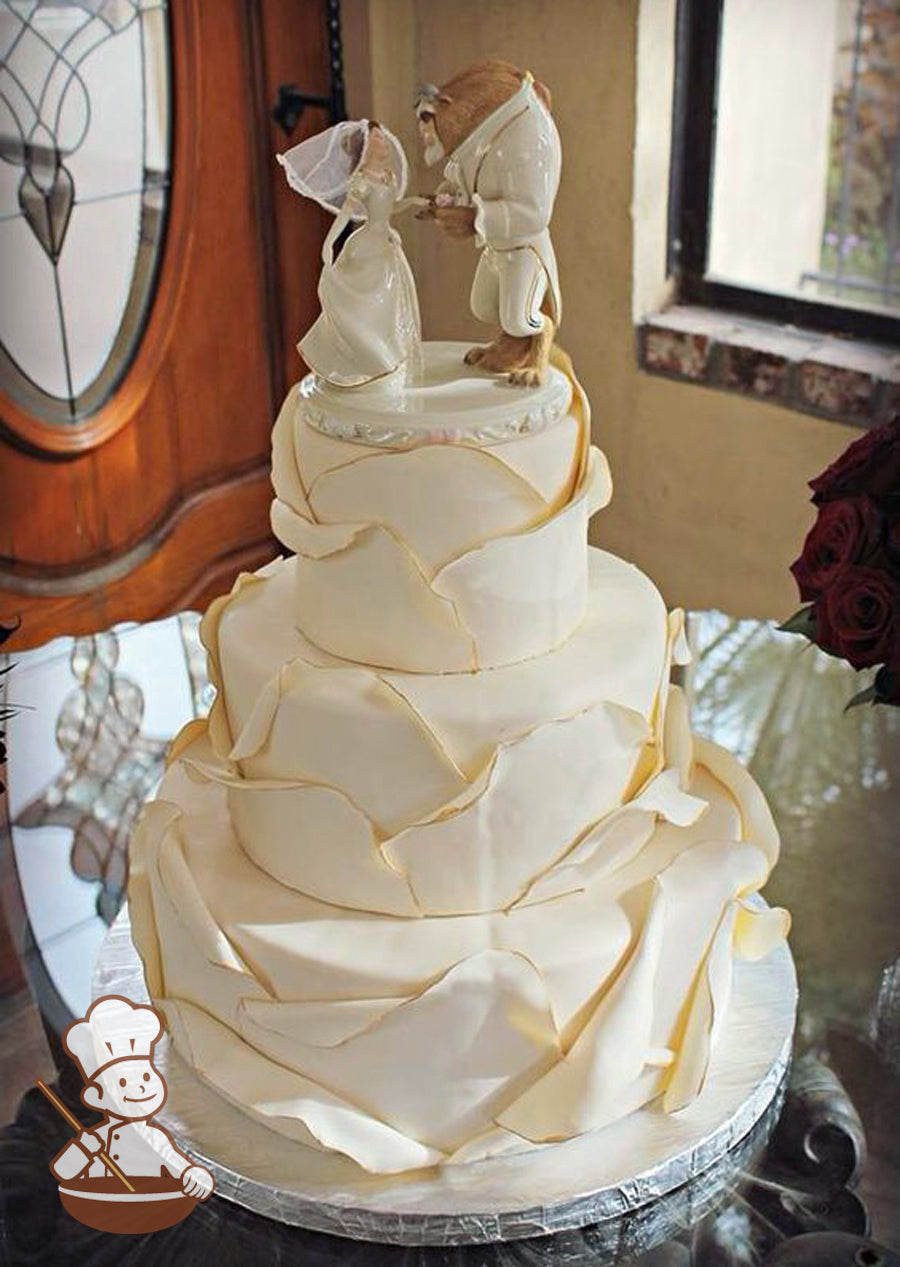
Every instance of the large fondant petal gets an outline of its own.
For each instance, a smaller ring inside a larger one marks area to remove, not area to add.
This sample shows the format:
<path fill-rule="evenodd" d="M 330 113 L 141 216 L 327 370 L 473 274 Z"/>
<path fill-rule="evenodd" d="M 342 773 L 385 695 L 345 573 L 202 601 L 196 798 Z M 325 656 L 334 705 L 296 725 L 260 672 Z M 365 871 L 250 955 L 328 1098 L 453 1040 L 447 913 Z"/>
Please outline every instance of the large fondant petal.
<path fill-rule="evenodd" d="M 295 428 L 298 403 L 297 391 L 294 387 L 287 395 L 276 420 L 272 434 L 272 482 L 276 498 L 288 509 L 307 519 L 314 518 L 309 507 L 303 479 L 297 463 L 295 440 Z"/>
<path fill-rule="evenodd" d="M 346 549 L 322 559 L 298 558 L 296 568 L 296 617 L 299 628 L 311 642 L 342 658 L 380 667 L 401 667 L 419 672 L 466 671 L 476 667 L 476 654 L 472 637 L 460 620 L 452 600 L 440 595 L 430 586 L 408 551 L 386 530 L 375 525 L 361 532 Z"/>
<path fill-rule="evenodd" d="M 678 784 L 680 788 L 687 789 L 691 783 L 693 764 L 693 741 L 690 727 L 688 702 L 684 692 L 679 686 L 673 684 L 668 687 L 668 700 L 664 715 L 662 749 L 666 766 L 675 770 L 678 775 Z"/>
<path fill-rule="evenodd" d="M 757 889 L 767 875 L 766 860 L 758 848 L 738 842 L 706 839 L 680 852 L 658 876 L 666 895 L 668 915 L 665 923 L 663 953 L 655 985 L 654 1042 L 657 1047 L 679 1047 L 681 1039 L 684 1003 L 691 995 L 725 910 L 743 893 Z"/>
<path fill-rule="evenodd" d="M 764 957 L 786 938 L 790 930 L 791 920 L 789 913 L 782 908 L 768 908 L 743 897 L 738 903 L 734 937 L 735 954 L 749 961 L 755 961 Z"/>
<path fill-rule="evenodd" d="M 370 671 L 350 667 L 320 668 L 299 658 L 290 662 L 263 688 L 230 754 L 248 778 L 280 778 L 324 784 L 340 789 L 370 819 L 379 835 L 390 836 L 464 792 L 466 781 L 417 714 L 400 694 Z"/>
<path fill-rule="evenodd" d="M 445 444 L 422 447 L 406 452 L 386 452 L 354 462 L 319 477 L 310 488 L 309 497 L 315 517 L 320 523 L 343 524 L 351 521 L 381 524 L 404 542 L 428 576 L 433 574 L 440 566 L 492 538 L 529 528 L 547 516 L 547 503 L 489 450 Z"/>
<path fill-rule="evenodd" d="M 306 488 L 310 488 L 322 474 L 337 470 L 364 457 L 381 454 L 383 450 L 377 447 L 348 442 L 328 435 L 309 425 L 304 416 L 303 405 L 298 401 L 295 422 L 296 461 Z"/>
<path fill-rule="evenodd" d="M 405 997 L 384 999 L 336 1000 L 301 1002 L 286 1000 L 247 1000 L 244 1010 L 246 1020 L 254 1026 L 289 1037 L 294 1035 L 303 1046 L 331 1048 L 346 1042 L 367 1030 L 389 1012 L 407 1001 Z"/>
<path fill-rule="evenodd" d="M 692 657 L 686 631 L 685 612 L 680 608 L 674 608 L 669 615 L 669 623 L 672 646 L 671 658 L 673 664 L 683 667 L 691 663 Z"/>
<path fill-rule="evenodd" d="M 412 916 L 420 914 L 407 881 L 386 863 L 372 822 L 342 789 L 303 780 L 251 779 L 216 759 L 206 739 L 202 739 L 181 758 L 186 773 L 225 788 L 232 827 L 246 854 L 262 871 L 284 885 L 325 902 L 395 915 Z"/>
<path fill-rule="evenodd" d="M 241 974 L 245 972 L 244 966 L 219 926 L 210 914 L 203 898 L 184 859 L 177 831 L 177 818 L 168 828 L 160 841 L 157 862 L 161 884 L 171 903 L 179 924 L 190 931 L 195 947 L 210 964 Z"/>
<path fill-rule="evenodd" d="M 178 999 L 161 999 L 174 1044 L 199 1074 L 227 1099 L 270 1128 L 305 1145 L 343 1153 L 372 1173 L 389 1174 L 432 1166 L 442 1159 L 441 1153 L 401 1134 L 364 1110 L 257 1053 L 250 1045 L 197 1007 Z"/>
<path fill-rule="evenodd" d="M 299 514 L 276 497 L 270 508 L 270 522 L 273 533 L 281 542 L 298 555 L 314 559 L 322 559 L 349 547 L 355 539 L 368 526 L 361 523 L 321 524 L 314 522 Z"/>
<path fill-rule="evenodd" d="M 741 818 L 741 838 L 755 845 L 764 852 L 771 868 L 777 860 L 780 848 L 780 840 L 770 808 L 759 786 L 743 765 L 730 753 L 720 746 L 708 740 L 697 737 L 694 742 L 696 760 L 727 788 L 737 803 Z"/>
<path fill-rule="evenodd" d="M 133 936 L 144 960 L 151 997 L 175 993 L 215 1012 L 225 1022 L 234 1025 L 242 1001 L 248 997 L 267 998 L 266 990 L 241 959 L 210 912 L 183 855 L 179 833 L 181 817 L 175 807 L 161 803 L 165 812 L 147 815 L 142 821 L 139 872 L 132 918 Z M 154 940 L 168 950 L 154 963 Z M 153 938 L 148 936 L 147 920 L 148 910 L 153 912 Z M 170 953 L 173 946 L 179 946 L 179 953 Z"/>
<path fill-rule="evenodd" d="M 228 756 L 229 761 L 239 762 L 256 754 L 267 742 L 281 699 L 284 687 L 285 666 L 263 686 L 248 717 L 240 728 L 232 726 L 237 732 L 237 737 Z M 183 745 L 182 753 L 187 745 Z"/>
<path fill-rule="evenodd" d="M 559 513 L 532 530 L 496 538 L 441 568 L 432 581 L 433 591 L 451 601 L 475 640 L 479 667 L 491 667 L 542 654 L 561 644 L 574 631 L 584 615 L 586 601 L 587 563 L 584 541 L 589 510 L 590 487 L 598 476 L 599 464 L 595 460 L 578 495 Z"/>
<path fill-rule="evenodd" d="M 216 689 L 216 694 L 210 710 L 207 723 L 209 736 L 214 750 L 222 759 L 226 759 L 234 741 L 230 728 L 225 699 L 225 685 L 221 670 L 218 641 L 220 623 L 228 607 L 247 589 L 261 584 L 277 572 L 281 559 L 277 559 L 255 573 L 240 573 L 236 579 L 230 593 L 219 597 L 210 604 L 200 623 L 200 638 L 207 652 L 209 679 Z"/>
<path fill-rule="evenodd" d="M 502 909 L 519 897 L 535 876 L 553 864 L 589 826 L 620 802 L 647 734 L 646 721 L 639 715 L 604 702 L 572 718 L 546 724 L 524 738 L 500 747 L 485 776 L 431 819 L 410 828 L 384 844 L 385 856 L 407 877 L 423 911 L 458 912 Z"/>
<path fill-rule="evenodd" d="M 529 1088 L 497 1119 L 499 1124 L 533 1141 L 547 1141 L 570 1137 L 601 1126 L 616 1115 L 617 1101 L 642 1071 L 650 1054 L 655 980 L 662 947 L 666 899 L 661 887 L 656 886 L 641 934 L 624 968 L 601 998 L 578 1038 L 563 1058 Z"/>
<path fill-rule="evenodd" d="M 701 967 L 688 1011 L 676 1058 L 670 1073 L 663 1098 L 663 1109 L 669 1113 L 676 1112 L 690 1104 L 702 1090 L 708 1070 L 712 1051 L 722 1023 L 730 994 L 733 971 L 733 942 L 737 904 L 732 902 L 724 910 L 709 951 Z"/>
<path fill-rule="evenodd" d="M 128 899 L 132 939 L 143 963 L 145 979 L 151 999 L 163 993 L 163 961 L 153 900 L 153 886 L 159 842 L 182 812 L 177 805 L 158 798 L 146 804 L 141 810 L 129 843 Z"/>
<path fill-rule="evenodd" d="M 574 486 L 579 486 L 587 471 L 589 456 L 591 429 L 591 413 L 588 398 L 575 373 L 571 358 L 560 346 L 555 344 L 551 347 L 549 360 L 551 365 L 560 370 L 568 377 L 573 391 L 570 409 L 581 425 L 581 447 L 580 460 Z M 607 463 L 605 470 L 607 485 L 603 495 L 604 504 L 610 500 L 612 493 L 612 484 Z"/>
<path fill-rule="evenodd" d="M 653 778 L 634 800 L 607 815 L 554 867 L 533 884 L 525 899 L 530 904 L 597 883 L 634 859 L 653 834 L 658 818 L 678 827 L 689 827 L 696 823 L 708 808 L 708 801 L 682 790 L 680 770 L 667 767 Z"/>
<path fill-rule="evenodd" d="M 590 448 L 587 493 L 587 515 L 588 519 L 608 504 L 611 496 L 611 478 L 608 460 L 604 452 L 595 446 Z"/>
<path fill-rule="evenodd" d="M 579 419 L 571 414 L 552 427 L 533 434 L 518 437 L 514 442 L 497 444 L 489 451 L 520 478 L 529 484 L 546 505 L 551 513 L 559 510 L 569 501 L 576 487 L 582 464 L 582 428 Z"/>
<path fill-rule="evenodd" d="M 301 1015 L 280 1009 L 250 1010 L 243 1016 L 242 1037 L 281 1064 L 296 1069 L 338 1095 L 364 1107 L 405 1135 L 442 1150 L 452 1149 L 478 1131 L 485 1129 L 502 1106 L 517 1094 L 520 1087 L 559 1055 L 556 1031 L 541 978 L 532 965 L 518 955 L 492 949 L 467 958 L 415 998 L 395 1007 L 356 1036 L 324 1049 L 305 1043 Z"/>
<path fill-rule="evenodd" d="M 584 1024 L 584 1010 L 626 956 L 632 937 L 631 924 L 622 906 L 594 889 L 588 892 L 577 892 L 539 905 L 514 907 L 506 915 L 494 917 L 493 934 L 497 944 L 525 955 L 537 968 L 546 987 L 555 1023 L 566 1047 Z"/>
<path fill-rule="evenodd" d="M 336 905 L 406 916 L 420 913 L 406 881 L 385 863 L 369 820 L 339 790 L 313 785 L 278 789 L 254 787 L 251 780 L 228 789 L 228 801 L 236 833 L 249 857 L 270 876 L 299 891 Z"/>

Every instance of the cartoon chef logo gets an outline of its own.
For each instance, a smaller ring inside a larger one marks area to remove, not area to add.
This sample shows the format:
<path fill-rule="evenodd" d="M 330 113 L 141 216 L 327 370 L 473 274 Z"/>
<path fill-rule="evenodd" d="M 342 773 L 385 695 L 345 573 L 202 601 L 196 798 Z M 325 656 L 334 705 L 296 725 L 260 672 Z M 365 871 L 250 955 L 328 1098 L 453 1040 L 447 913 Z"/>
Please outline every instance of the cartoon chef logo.
<path fill-rule="evenodd" d="M 168 1131 L 151 1121 L 167 1100 L 167 1085 L 152 1056 L 163 1031 L 162 1017 L 155 1009 L 116 995 L 96 999 L 83 1018 L 70 1025 L 63 1035 L 64 1046 L 77 1064 L 86 1084 L 81 1094 L 83 1104 L 104 1114 L 103 1122 L 85 1130 L 45 1085 L 41 1088 L 78 1133 L 49 1164 L 60 1184 L 60 1197 L 66 1209 L 83 1224 L 112 1232 L 147 1232 L 179 1223 L 199 1201 L 207 1200 L 214 1188 L 214 1178 L 206 1168 L 195 1163 L 177 1146 Z"/>

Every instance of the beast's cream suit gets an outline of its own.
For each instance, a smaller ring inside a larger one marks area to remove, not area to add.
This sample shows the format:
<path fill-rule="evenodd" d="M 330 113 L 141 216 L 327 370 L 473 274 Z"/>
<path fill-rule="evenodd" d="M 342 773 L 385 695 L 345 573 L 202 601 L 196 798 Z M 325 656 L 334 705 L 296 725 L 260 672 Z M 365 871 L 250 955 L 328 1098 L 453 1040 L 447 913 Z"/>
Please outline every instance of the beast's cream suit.
<path fill-rule="evenodd" d="M 483 121 L 453 153 L 444 168 L 444 188 L 452 191 L 458 202 L 474 206 L 476 241 L 483 248 L 470 295 L 473 314 L 486 323 L 499 324 L 508 335 L 531 336 L 542 329 L 541 304 L 547 294 L 551 316 L 558 325 L 561 311 L 557 266 L 548 227 L 560 178 L 561 145 L 555 124 L 535 93 L 531 76 L 527 74 L 519 91 Z"/>

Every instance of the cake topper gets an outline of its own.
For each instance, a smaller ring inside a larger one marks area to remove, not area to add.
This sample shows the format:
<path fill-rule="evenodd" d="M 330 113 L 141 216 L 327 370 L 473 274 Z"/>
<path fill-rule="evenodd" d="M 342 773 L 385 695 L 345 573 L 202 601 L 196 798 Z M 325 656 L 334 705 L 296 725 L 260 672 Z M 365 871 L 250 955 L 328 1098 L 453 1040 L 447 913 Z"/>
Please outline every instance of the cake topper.
<path fill-rule="evenodd" d="M 431 219 L 453 239 L 475 238 L 481 252 L 471 293 L 471 310 L 480 321 L 502 327 L 500 335 L 486 347 L 473 347 L 465 356 L 466 363 L 494 372 L 508 374 L 510 383 L 537 385 L 542 381 L 561 311 L 557 266 L 548 227 L 560 178 L 561 145 L 551 114 L 549 91 L 528 73 L 500 60 L 487 60 L 471 65 L 440 87 L 426 86 L 418 91 L 416 111 L 426 164 L 433 165 L 446 158 L 443 181 L 421 216 Z"/>
<path fill-rule="evenodd" d="M 422 206 L 426 199 L 403 199 L 407 182 L 407 160 L 399 140 L 376 121 L 344 121 L 277 156 L 292 188 L 331 211 L 336 217 L 324 243 L 318 294 L 322 310 L 319 317 L 297 346 L 304 360 L 317 375 L 334 386 L 357 389 L 373 385 L 398 387 L 418 376 L 421 354 L 421 327 L 415 283 L 398 234 L 389 224 L 392 216 L 414 205 Z M 354 220 L 360 222 L 335 258 L 335 248 L 341 234 Z"/>

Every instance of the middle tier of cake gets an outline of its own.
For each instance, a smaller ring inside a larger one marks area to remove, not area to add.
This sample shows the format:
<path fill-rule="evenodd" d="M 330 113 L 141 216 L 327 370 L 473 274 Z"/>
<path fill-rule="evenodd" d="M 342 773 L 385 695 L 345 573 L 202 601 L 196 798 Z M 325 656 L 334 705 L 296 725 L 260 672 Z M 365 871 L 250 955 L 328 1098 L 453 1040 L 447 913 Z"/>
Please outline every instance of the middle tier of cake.
<path fill-rule="evenodd" d="M 587 617 L 563 646 L 546 656 L 475 674 L 414 674 L 347 664 L 315 648 L 296 627 L 291 611 L 297 560 L 280 561 L 240 581 L 230 597 L 214 603 L 202 626 L 219 692 L 211 718 L 208 756 L 190 756 L 197 770 L 226 784 L 234 827 L 249 856 L 275 879 L 325 901 L 393 914 L 454 913 L 504 909 L 518 899 L 590 826 L 628 799 L 656 750 L 670 663 L 682 651 L 679 616 L 668 617 L 659 593 L 641 571 L 605 552 L 591 550 Z"/>
<path fill-rule="evenodd" d="M 190 724 L 176 741 L 158 800 L 146 808 L 132 844 L 129 906 L 149 988 L 181 1055 L 230 1101 L 291 1140 L 341 1154 L 379 1175 L 470 1160 L 599 1129 L 662 1093 L 666 1113 L 687 1106 L 702 1088 L 727 1008 L 733 959 L 762 956 L 784 936 L 787 917 L 754 901 L 778 854 L 777 834 L 759 788 L 731 755 L 690 735 L 685 697 L 668 682 L 669 666 L 687 655 L 680 612 L 667 616 L 657 590 L 635 567 L 592 549 L 587 618 L 562 648 L 543 657 L 475 674 L 411 674 L 350 665 L 314 648 L 295 627 L 293 607 L 296 560 L 277 560 L 212 605 L 201 628 L 218 694 L 209 718 Z"/>

